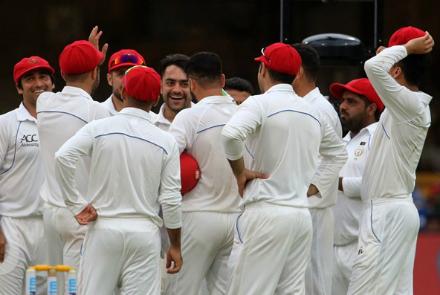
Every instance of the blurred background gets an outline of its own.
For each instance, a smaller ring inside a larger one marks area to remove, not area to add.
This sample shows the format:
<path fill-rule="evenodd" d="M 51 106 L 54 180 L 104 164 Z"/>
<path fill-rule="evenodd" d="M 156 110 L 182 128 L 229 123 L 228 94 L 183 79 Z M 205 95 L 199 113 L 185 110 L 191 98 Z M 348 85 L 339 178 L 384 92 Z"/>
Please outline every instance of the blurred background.
<path fill-rule="evenodd" d="M 120 0 L 70 1 L 48 0 L 42 2 L 1 0 L 0 9 L 3 13 L 0 23 L 0 31 L 2 39 L 0 69 L 0 114 L 16 108 L 20 101 L 12 79 L 13 65 L 23 57 L 37 55 L 44 57 L 59 71 L 58 56 L 64 46 L 75 40 L 86 39 L 92 27 L 97 24 L 104 33 L 102 41 L 110 44 L 107 58 L 114 52 L 123 48 L 137 49 L 147 60 L 147 64 L 157 69 L 160 59 L 171 53 L 182 53 L 190 55 L 199 51 L 213 51 L 222 56 L 226 77 L 238 76 L 250 80 L 257 90 L 256 78 L 258 65 L 253 62 L 253 58 L 259 55 L 261 48 L 274 42 L 296 43 L 316 34 L 337 33 L 353 36 L 360 41 L 354 48 L 322 48 L 322 68 L 319 79 L 320 90 L 327 95 L 329 83 L 336 81 L 344 82 L 363 76 L 363 62 L 371 56 L 378 45 L 387 45 L 388 37 L 400 26 L 412 25 L 429 31 L 436 41 L 440 44 L 440 18 L 433 12 L 439 10 L 440 2 L 432 0 L 276 0 L 271 1 L 253 0 L 223 0 L 187 1 Z M 440 294 L 440 101 L 440 80 L 434 71 L 440 67 L 440 51 L 438 44 L 432 54 L 432 65 L 426 75 L 423 89 L 434 97 L 431 103 L 432 125 L 429 131 L 418 170 L 417 184 L 414 196 L 421 218 L 421 230 L 416 261 L 416 294 Z M 111 88 L 106 84 L 106 62 L 101 71 L 101 84 L 93 96 L 95 100 L 103 101 L 111 94 Z M 58 72 L 56 78 L 56 91 L 61 90 L 64 84 Z"/>

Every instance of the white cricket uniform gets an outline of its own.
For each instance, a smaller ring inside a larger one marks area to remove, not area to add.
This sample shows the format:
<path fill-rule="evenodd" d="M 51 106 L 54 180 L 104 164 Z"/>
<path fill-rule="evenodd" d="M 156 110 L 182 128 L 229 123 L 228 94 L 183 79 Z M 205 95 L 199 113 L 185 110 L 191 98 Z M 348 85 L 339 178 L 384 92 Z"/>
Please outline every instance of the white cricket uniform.
<path fill-rule="evenodd" d="M 161 106 L 157 115 L 155 119 L 154 117 L 154 125 L 161 129 L 161 130 L 168 131 L 170 127 L 172 122 L 165 118 L 163 114 L 165 105 L 165 103 L 164 102 Z"/>
<path fill-rule="evenodd" d="M 25 273 L 28 266 L 47 263 L 48 256 L 46 239 L 44 233 L 44 225 L 42 215 L 42 203 L 39 195 L 39 191 L 44 180 L 44 173 L 39 154 L 39 139 L 35 120 L 21 102 L 18 108 L 0 116 L 0 227 L 6 239 L 5 259 L 0 265 L 0 294 L 11 295 L 24 293 L 25 279 Z M 37 282 L 40 294 L 44 293 L 45 278 L 38 277 Z"/>
<path fill-rule="evenodd" d="M 49 264 L 56 264 L 64 263 L 75 267 L 79 267 L 80 250 L 87 227 L 79 225 L 72 214 L 66 207 L 65 202 L 61 194 L 61 189 L 55 177 L 55 153 L 61 145 L 87 123 L 93 120 L 110 116 L 108 110 L 98 102 L 94 101 L 88 93 L 78 87 L 65 86 L 62 91 L 57 93 L 45 92 L 40 95 L 37 101 L 38 132 L 40 139 L 40 151 L 45 170 L 46 178 L 41 189 L 41 195 L 47 206 L 44 212 L 44 218 L 46 233 L 49 244 Z M 87 197 L 88 161 L 86 158 L 78 167 L 76 175 L 80 191 L 83 196 Z"/>
<path fill-rule="evenodd" d="M 362 176 L 371 146 L 373 135 L 377 126 L 377 122 L 362 128 L 353 138 L 350 131 L 343 139 L 346 144 L 346 148 L 348 153 L 348 160 L 340 172 L 340 177 L 343 177 L 342 183 L 344 192 L 338 190 L 338 199 L 336 205 L 332 208 L 335 216 L 334 247 L 334 261 L 332 285 L 332 290 L 331 294 L 347 294 L 353 263 L 357 253 L 357 249 L 359 230 L 359 223 L 363 212 L 364 204 L 361 199 L 361 191 Z"/>
<path fill-rule="evenodd" d="M 112 100 L 113 94 L 100 104 L 107 108 L 108 111 L 113 115 L 115 115 L 117 112 L 117 110 L 116 110 Z"/>
<path fill-rule="evenodd" d="M 388 73 L 392 66 L 407 56 L 407 52 L 404 46 L 394 46 L 384 50 L 365 63 L 365 71 L 370 81 L 386 107 L 380 118 L 373 140 L 371 152 L 366 165 L 362 183 L 361 192 L 362 198 L 369 202 L 368 206 L 364 213 L 360 226 L 359 246 L 352 273 L 348 294 L 412 294 L 413 268 L 417 236 L 419 228 L 419 217 L 411 195 L 414 189 L 416 176 L 415 171 L 419 161 L 426 135 L 431 122 L 429 104 L 432 97 L 420 91 L 412 91 L 398 83 Z"/>
<path fill-rule="evenodd" d="M 196 187 L 184 196 L 182 204 L 183 216 L 182 243 L 182 257 L 185 262 L 181 271 L 177 274 L 167 276 L 167 285 L 166 294 L 172 295 L 185 294 L 198 294 L 205 278 L 209 294 L 225 294 L 230 275 L 227 270 L 227 264 L 232 247 L 235 221 L 239 211 L 240 198 L 236 181 L 220 143 L 222 128 L 237 110 L 237 105 L 229 96 L 210 96 L 202 99 L 195 105 L 178 113 L 172 123 L 169 131 L 176 139 L 180 152 L 187 150 L 198 162 L 201 173 L 201 177 Z"/>
<path fill-rule="evenodd" d="M 91 161 L 89 185 L 90 201 L 98 213 L 98 220 L 91 225 L 85 239 L 79 277 L 79 294 L 111 294 L 118 284 L 122 294 L 158 294 L 160 290 L 160 243 L 159 228 L 163 223 L 158 214 L 161 205 L 166 228 L 175 229 L 181 227 L 180 163 L 177 145 L 172 136 L 154 126 L 149 113 L 135 108 L 125 108 L 113 117 L 95 121 L 87 125 L 63 145 L 56 154 L 56 173 L 62 189 L 62 193 L 70 210 L 75 214 L 82 211 L 88 203 L 81 195 L 75 177 L 75 171 L 79 162 L 82 157 L 90 157 Z"/>
<path fill-rule="evenodd" d="M 305 271 L 309 262 L 312 237 L 312 222 L 308 208 L 307 192 L 310 182 L 316 183 L 318 187 L 326 187 L 335 180 L 346 159 L 345 145 L 328 124 L 320 121 L 312 106 L 296 95 L 289 84 L 279 84 L 272 87 L 262 95 L 251 96 L 239 106 L 238 110 L 222 131 L 225 151 L 228 159 L 235 160 L 243 157 L 245 145 L 243 140 L 247 139 L 246 147 L 253 160 L 249 169 L 265 173 L 268 179 L 256 179 L 247 184 L 243 197 L 244 211 L 237 221 L 233 250 L 231 254 L 232 280 L 228 293 L 232 295 L 301 294 L 305 294 Z M 321 153 L 320 175 L 314 173 Z"/>
<path fill-rule="evenodd" d="M 338 179 L 332 183 L 328 183 L 327 187 L 318 187 L 320 194 L 308 198 L 313 227 L 313 233 L 311 253 L 311 261 L 307 267 L 305 279 L 306 289 L 306 294 L 321 295 L 330 295 L 332 289 L 333 249 L 334 218 L 332 208 L 336 203 Z M 337 113 L 331 104 L 320 92 L 319 88 L 316 87 L 302 98 L 313 106 L 318 115 L 321 122 L 325 122 L 333 128 L 338 137 L 342 138 L 342 127 Z M 315 173 L 320 173 L 320 170 Z"/>

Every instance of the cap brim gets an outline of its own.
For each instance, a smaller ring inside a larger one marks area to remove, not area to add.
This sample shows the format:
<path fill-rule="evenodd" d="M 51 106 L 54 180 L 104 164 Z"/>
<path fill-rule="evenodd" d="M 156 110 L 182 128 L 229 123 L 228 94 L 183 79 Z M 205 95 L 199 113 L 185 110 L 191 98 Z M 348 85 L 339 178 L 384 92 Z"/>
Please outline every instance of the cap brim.
<path fill-rule="evenodd" d="M 116 65 L 110 68 L 109 69 L 108 71 L 110 72 L 123 67 L 130 67 L 138 65 L 139 64 L 129 63 L 122 63 L 117 65 Z"/>
<path fill-rule="evenodd" d="M 338 83 L 332 83 L 329 88 L 331 96 L 338 99 L 342 99 L 342 96 L 345 91 L 349 91 L 359 95 L 365 95 L 356 89 L 350 86 L 344 84 Z"/>
<path fill-rule="evenodd" d="M 36 65 L 34 66 L 29 68 L 25 71 L 21 73 L 19 77 L 18 77 L 16 81 L 17 85 L 18 83 L 23 76 L 32 71 L 39 70 L 48 70 L 52 75 L 56 72 L 55 71 L 50 65 Z"/>

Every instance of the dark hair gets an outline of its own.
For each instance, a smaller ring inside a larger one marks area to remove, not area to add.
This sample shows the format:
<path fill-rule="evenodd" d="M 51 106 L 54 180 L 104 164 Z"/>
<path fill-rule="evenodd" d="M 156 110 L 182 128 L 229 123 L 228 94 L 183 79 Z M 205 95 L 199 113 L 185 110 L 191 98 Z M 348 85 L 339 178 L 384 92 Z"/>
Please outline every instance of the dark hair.
<path fill-rule="evenodd" d="M 18 82 L 17 86 L 19 89 L 23 89 L 22 84 L 22 79 L 27 76 L 28 76 L 36 72 L 38 72 L 42 74 L 49 75 L 51 79 L 52 84 L 54 84 L 54 76 L 49 70 L 45 69 L 37 69 L 30 71 L 25 74 L 21 76 Z"/>
<path fill-rule="evenodd" d="M 302 66 L 305 74 L 308 79 L 313 82 L 316 82 L 320 66 L 320 58 L 318 53 L 315 48 L 309 45 L 301 43 L 291 44 L 297 51 L 301 57 L 302 61 Z"/>
<path fill-rule="evenodd" d="M 426 54 L 411 54 L 397 63 L 397 66 L 401 67 L 403 73 L 406 81 L 411 85 L 420 86 L 424 79 L 425 74 L 427 70 L 430 59 L 431 56 Z"/>
<path fill-rule="evenodd" d="M 224 89 L 227 90 L 231 90 L 244 91 L 249 93 L 252 95 L 254 94 L 254 90 L 252 85 L 248 80 L 238 77 L 231 77 L 233 78 L 226 79 Z"/>
<path fill-rule="evenodd" d="M 375 104 L 376 106 L 375 114 L 374 114 L 376 122 L 377 120 L 378 122 L 382 113 L 382 111 L 380 111 L 378 105 L 375 103 L 369 100 L 366 96 L 362 95 L 359 95 L 360 99 L 364 101 L 365 105 L 365 107 L 367 107 L 372 104 Z"/>
<path fill-rule="evenodd" d="M 288 84 L 292 84 L 295 78 L 295 75 L 293 75 L 277 72 L 270 69 L 266 67 L 266 68 L 268 71 L 269 76 L 273 81 Z"/>
<path fill-rule="evenodd" d="M 210 52 L 198 52 L 190 57 L 185 70 L 189 76 L 193 79 L 197 80 L 202 83 L 209 82 L 213 82 L 218 80 L 223 73 L 222 68 L 222 62 L 220 58 L 216 53 Z"/>
<path fill-rule="evenodd" d="M 185 71 L 186 65 L 190 58 L 186 55 L 177 53 L 178 54 L 174 54 L 168 55 L 160 61 L 160 66 L 159 68 L 161 76 L 163 75 L 167 67 L 174 65 L 180 68 L 184 71 Z"/>

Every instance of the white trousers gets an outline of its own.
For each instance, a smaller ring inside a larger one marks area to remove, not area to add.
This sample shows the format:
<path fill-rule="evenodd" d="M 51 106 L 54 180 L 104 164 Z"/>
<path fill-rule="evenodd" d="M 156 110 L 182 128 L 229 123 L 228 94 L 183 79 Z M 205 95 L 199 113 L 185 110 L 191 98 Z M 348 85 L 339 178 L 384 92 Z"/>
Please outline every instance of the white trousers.
<path fill-rule="evenodd" d="M 166 274 L 166 281 L 167 279 L 165 294 L 172 295 L 198 295 L 205 278 L 209 294 L 225 294 L 230 275 L 227 270 L 227 265 L 233 242 L 234 228 L 235 221 L 238 214 L 234 213 L 198 212 L 184 212 L 182 217 L 182 250 L 183 266 L 180 272 L 176 274 Z"/>
<path fill-rule="evenodd" d="M 3 263 L 0 263 L 0 295 L 18 295 L 23 294 L 25 285 L 25 274 L 28 267 L 37 264 L 47 264 L 48 257 L 47 246 L 47 241 L 45 237 L 43 221 L 41 217 L 15 218 L 9 217 L 2 217 L 0 222 L 2 231 L 6 239 L 6 254 Z M 46 294 L 45 286 L 46 284 L 46 276 L 42 273 L 38 271 L 37 279 L 38 294 Z"/>
<path fill-rule="evenodd" d="M 310 259 L 310 251 L 312 235 L 312 224 L 309 209 L 280 206 L 259 202 L 254 204 L 247 205 L 242 215 L 237 219 L 236 228 L 236 235 L 230 261 L 230 269 L 232 276 L 230 287 L 228 291 L 228 295 L 258 295 L 287 294 L 292 295 L 305 294 L 304 276 L 307 265 Z"/>
<path fill-rule="evenodd" d="M 406 199 L 380 200 L 373 200 L 364 213 L 360 227 L 360 232 L 357 256 L 353 268 L 348 294 L 377 295 L 408 295 L 413 294 L 413 270 L 417 237 L 420 222 L 417 210 L 410 195 Z"/>
<path fill-rule="evenodd" d="M 332 208 L 319 209 L 310 209 L 310 213 L 312 218 L 313 230 L 313 235 L 311 251 L 311 261 L 307 268 L 305 279 L 306 285 L 306 295 L 331 295 L 332 286 L 333 256 L 334 232 L 334 217 Z"/>
<path fill-rule="evenodd" d="M 160 239 L 159 228 L 149 220 L 139 219 L 103 218 L 99 216 L 97 221 L 91 225 L 85 239 L 78 278 L 78 294 L 85 295 L 112 295 L 118 285 L 121 294 L 140 295 L 160 295 Z"/>
<path fill-rule="evenodd" d="M 357 255 L 358 249 L 358 243 L 357 238 L 355 241 L 346 245 L 340 246 L 334 246 L 334 263 L 332 285 L 332 294 L 339 294 L 343 295 L 347 294 L 354 261 Z"/>
<path fill-rule="evenodd" d="M 45 229 L 48 241 L 48 249 L 50 254 L 49 259 L 49 263 L 53 265 L 60 264 L 65 264 L 74 267 L 78 270 L 79 266 L 82 245 L 88 226 L 80 225 L 76 220 L 70 210 L 63 208 L 47 205 L 43 215 L 44 217 L 44 221 Z"/>

